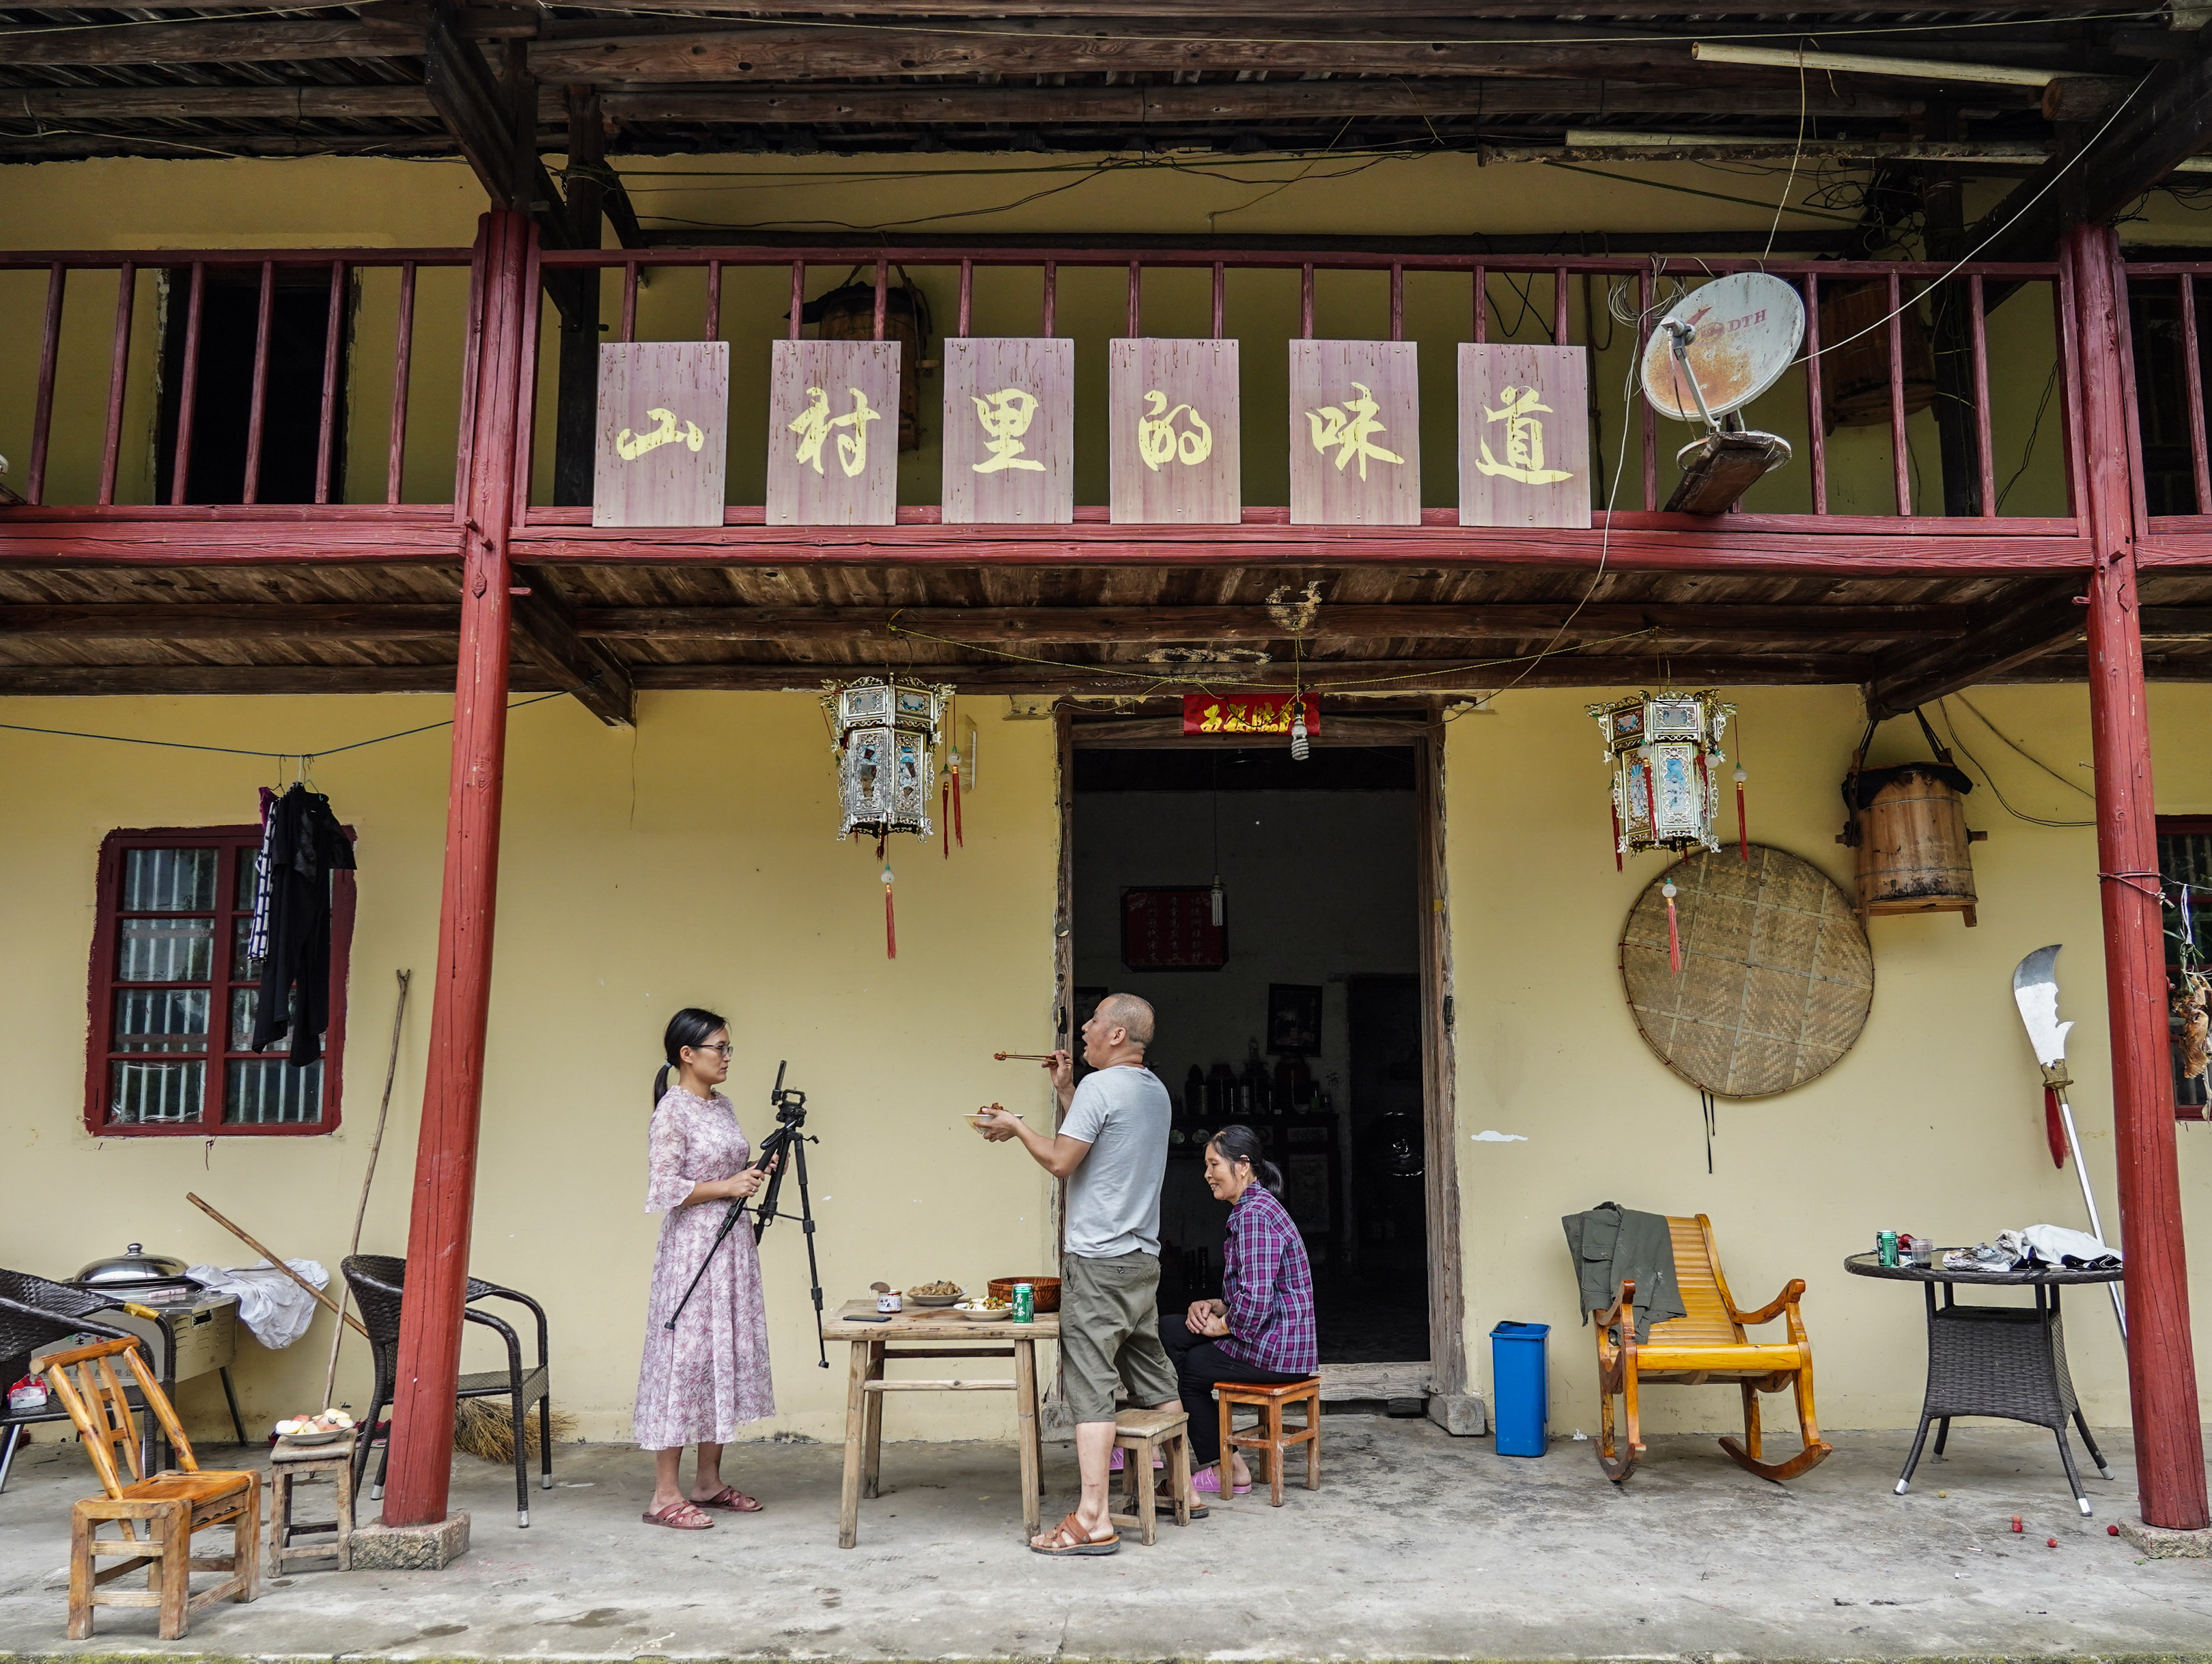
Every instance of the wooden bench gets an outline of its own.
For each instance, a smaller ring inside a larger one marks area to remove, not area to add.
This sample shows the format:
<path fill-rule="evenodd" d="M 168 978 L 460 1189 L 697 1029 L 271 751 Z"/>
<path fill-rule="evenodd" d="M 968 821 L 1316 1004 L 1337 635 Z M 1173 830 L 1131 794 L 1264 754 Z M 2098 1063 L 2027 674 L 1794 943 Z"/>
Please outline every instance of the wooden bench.
<path fill-rule="evenodd" d="M 1639 1393 L 1644 1385 L 1699 1385 L 1732 1381 L 1740 1388 L 1744 1412 L 1744 1441 L 1723 1436 L 1718 1443 L 1740 1466 L 1764 1478 L 1780 1483 L 1808 1472 L 1832 1452 L 1817 1428 L 1810 1344 L 1797 1306 L 1807 1284 L 1795 1278 L 1766 1306 L 1752 1312 L 1737 1308 L 1722 1272 L 1708 1216 L 1668 1217 L 1678 1288 L 1686 1315 L 1653 1325 L 1647 1341 L 1635 1340 L 1634 1282 L 1622 1283 L 1611 1306 L 1593 1314 L 1600 1375 L 1601 1426 L 1597 1455 L 1608 1478 L 1623 1484 L 1646 1452 L 1640 1435 Z M 1804 1448 L 1784 1463 L 1764 1461 L 1758 1394 L 1793 1388 Z M 1788 1341 L 1765 1344 L 1747 1338 L 1745 1327 L 1769 1322 L 1778 1316 L 1786 1318 Z M 1614 1397 L 1623 1399 L 1625 1426 L 1617 1428 Z"/>

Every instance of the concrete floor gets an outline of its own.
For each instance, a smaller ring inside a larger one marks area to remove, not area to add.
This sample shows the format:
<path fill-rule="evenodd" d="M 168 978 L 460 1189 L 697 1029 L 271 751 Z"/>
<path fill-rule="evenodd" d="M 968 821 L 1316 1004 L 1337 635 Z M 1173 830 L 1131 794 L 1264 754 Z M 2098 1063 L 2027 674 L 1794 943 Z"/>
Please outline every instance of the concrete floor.
<path fill-rule="evenodd" d="M 1903 1435 L 1832 1433 L 1838 1454 L 1785 1490 L 1743 1474 L 1705 1437 L 1662 1438 L 1625 1490 L 1606 1482 L 1586 1445 L 1562 1440 L 1544 1460 L 1499 1459 L 1486 1439 L 1454 1440 L 1428 1423 L 1346 1415 L 1327 1424 L 1325 1488 L 1268 1508 L 1263 1494 L 1112 1557 L 1056 1563 L 1024 1551 L 1011 1448 L 972 1444 L 887 1447 L 883 1498 L 863 1504 L 860 1547 L 836 1548 L 839 1451 L 813 1443 L 737 1447 L 728 1475 L 767 1502 L 767 1512 L 686 1535 L 641 1526 L 650 1465 L 627 1447 L 561 1447 L 552 1493 L 532 1492 L 532 1527 L 514 1527 L 511 1475 L 458 1458 L 453 1501 L 473 1513 L 473 1551 L 442 1574 L 298 1574 L 267 1582 L 257 1604 L 210 1608 L 182 1643 L 157 1643 L 150 1612 L 108 1612 L 94 1642 L 64 1641 L 68 1506 L 91 1478 L 83 1457 L 46 1431 L 0 1500 L 0 1660 L 197 1653 L 221 1658 L 781 1659 L 1788 1659 L 2212 1656 L 2212 1568 L 2204 1561 L 2144 1561 L 2105 1527 L 2133 1511 L 2130 1441 L 2122 1431 L 2098 1435 L 2119 1477 L 2091 1484 L 2100 1514 L 2085 1521 L 2072 1507 L 2048 1435 L 2000 1423 L 1960 1423 L 1948 1461 L 1924 1463 L 1911 1496 L 1892 1496 Z M 1048 1521 L 1070 1504 L 1073 1455 L 1065 1445 L 1047 1448 Z"/>

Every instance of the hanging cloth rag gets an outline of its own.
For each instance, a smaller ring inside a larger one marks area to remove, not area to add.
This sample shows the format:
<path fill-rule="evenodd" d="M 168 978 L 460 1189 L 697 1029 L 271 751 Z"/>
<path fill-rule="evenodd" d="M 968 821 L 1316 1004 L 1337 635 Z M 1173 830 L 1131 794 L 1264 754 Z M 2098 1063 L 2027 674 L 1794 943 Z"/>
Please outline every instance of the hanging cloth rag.
<path fill-rule="evenodd" d="M 1622 1281 L 1633 1279 L 1636 1285 L 1633 1300 L 1638 1341 L 1647 1340 L 1652 1324 L 1687 1315 L 1679 1293 L 1670 1226 L 1663 1216 L 1626 1210 L 1609 1201 L 1583 1212 L 1563 1216 L 1562 1223 L 1577 1267 L 1584 1323 L 1610 1305 Z"/>
<path fill-rule="evenodd" d="M 288 1062 L 293 1068 L 304 1068 L 321 1058 L 321 1037 L 328 1026 L 331 967 L 331 871 L 356 868 L 351 841 L 331 810 L 327 798 L 295 782 L 270 812 L 267 847 L 270 858 L 268 952 L 264 959 L 250 1049 L 264 1051 L 278 1037 L 290 1036 Z"/>
<path fill-rule="evenodd" d="M 255 881 L 246 955 L 250 962 L 264 960 L 268 953 L 270 892 L 270 842 L 274 828 L 273 810 L 279 796 L 270 787 L 258 788 L 261 840 L 255 857 Z"/>
<path fill-rule="evenodd" d="M 189 1267 L 186 1277 L 219 1293 L 234 1296 L 240 1301 L 239 1317 L 261 1346 L 274 1350 L 288 1347 L 306 1334 L 319 1307 L 317 1301 L 264 1258 L 250 1268 L 228 1269 L 204 1264 Z M 326 1288 L 330 1278 L 325 1266 L 310 1259 L 292 1259 L 284 1263 L 317 1289 Z"/>

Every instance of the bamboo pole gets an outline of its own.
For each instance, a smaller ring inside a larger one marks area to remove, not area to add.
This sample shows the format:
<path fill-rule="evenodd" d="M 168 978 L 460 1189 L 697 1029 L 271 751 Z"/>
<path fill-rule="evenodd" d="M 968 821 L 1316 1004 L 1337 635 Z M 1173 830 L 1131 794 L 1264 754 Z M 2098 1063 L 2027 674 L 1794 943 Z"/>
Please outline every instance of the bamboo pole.
<path fill-rule="evenodd" d="M 387 1074 L 376 1126 L 368 1153 L 367 1167 L 349 1250 L 349 1258 L 359 1252 L 368 1202 L 386 1127 L 395 1079 L 404 1015 L 408 999 L 411 970 L 397 970 L 398 994 L 387 1064 Z M 334 1329 L 324 1393 L 325 1408 L 329 1409 L 335 1389 L 335 1381 L 344 1332 L 344 1320 L 350 1291 L 342 1277 L 337 1310 L 341 1321 Z"/>
<path fill-rule="evenodd" d="M 367 1330 L 356 1320 L 340 1313 L 338 1306 L 323 1290 L 316 1289 L 277 1255 L 196 1194 L 188 1192 L 187 1199 L 266 1259 L 275 1268 L 361 1334 L 365 1340 L 368 1338 Z"/>

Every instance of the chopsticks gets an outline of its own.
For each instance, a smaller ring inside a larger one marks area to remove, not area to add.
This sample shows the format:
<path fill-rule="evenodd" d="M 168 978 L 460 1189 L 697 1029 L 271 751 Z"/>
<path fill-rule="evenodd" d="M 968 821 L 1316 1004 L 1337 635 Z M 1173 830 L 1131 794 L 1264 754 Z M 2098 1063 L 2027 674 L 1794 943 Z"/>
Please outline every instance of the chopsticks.
<path fill-rule="evenodd" d="M 1014 1060 L 1032 1061 L 1053 1061 L 1054 1054 L 1029 1054 L 1000 1051 L 994 1054 L 994 1060 L 1000 1061 Z"/>

